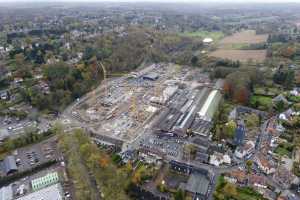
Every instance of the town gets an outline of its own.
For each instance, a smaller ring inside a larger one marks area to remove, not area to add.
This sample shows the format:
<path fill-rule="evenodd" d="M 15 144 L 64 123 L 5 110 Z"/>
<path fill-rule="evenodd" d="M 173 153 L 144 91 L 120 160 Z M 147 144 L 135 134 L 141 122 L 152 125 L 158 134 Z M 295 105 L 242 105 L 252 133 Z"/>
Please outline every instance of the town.
<path fill-rule="evenodd" d="M 299 16 L 300 4 L 256 4 L 249 10 L 246 4 L 230 4 L 223 6 L 218 4 L 152 3 L 88 3 L 46 3 L 36 4 L 32 2 L 26 5 L 22 3 L 4 3 L 0 10 L 0 200 L 69 200 L 114 200 L 140 199 L 153 200 L 267 200 L 300 200 L 300 52 Z"/>

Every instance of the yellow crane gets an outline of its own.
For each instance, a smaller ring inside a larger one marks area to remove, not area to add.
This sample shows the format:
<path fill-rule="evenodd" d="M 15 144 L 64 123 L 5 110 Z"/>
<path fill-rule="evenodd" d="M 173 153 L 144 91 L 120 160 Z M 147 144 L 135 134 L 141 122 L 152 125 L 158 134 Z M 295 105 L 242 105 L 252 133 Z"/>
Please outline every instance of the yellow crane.
<path fill-rule="evenodd" d="M 103 86 L 105 91 L 105 95 L 107 98 L 108 94 L 107 81 L 107 73 L 106 69 L 102 63 L 103 62 L 100 62 L 96 61 L 99 68 L 100 67 L 101 67 L 103 72 Z"/>

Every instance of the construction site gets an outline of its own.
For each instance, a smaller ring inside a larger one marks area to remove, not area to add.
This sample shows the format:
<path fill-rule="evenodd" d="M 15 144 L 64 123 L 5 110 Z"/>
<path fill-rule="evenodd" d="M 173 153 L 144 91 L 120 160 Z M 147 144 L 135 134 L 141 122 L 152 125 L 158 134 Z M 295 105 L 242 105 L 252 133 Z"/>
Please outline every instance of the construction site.
<path fill-rule="evenodd" d="M 153 64 L 117 78 L 111 78 L 102 82 L 102 88 L 99 92 L 95 92 L 86 99 L 72 108 L 72 118 L 85 125 L 93 134 L 116 139 L 129 143 L 145 132 L 150 132 L 155 134 L 170 133 L 183 137 L 192 129 L 196 132 L 207 135 L 210 127 L 210 122 L 213 114 L 221 98 L 221 93 L 215 88 L 215 84 L 210 82 L 210 78 L 198 69 L 180 66 L 175 64 L 167 63 L 162 63 L 158 64 Z"/>

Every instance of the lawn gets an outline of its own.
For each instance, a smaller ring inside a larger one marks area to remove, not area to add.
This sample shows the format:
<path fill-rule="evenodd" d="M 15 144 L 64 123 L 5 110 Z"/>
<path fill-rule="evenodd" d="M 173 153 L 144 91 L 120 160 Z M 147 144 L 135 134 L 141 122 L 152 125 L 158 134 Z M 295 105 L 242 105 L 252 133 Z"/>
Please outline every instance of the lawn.
<path fill-rule="evenodd" d="M 274 97 L 281 93 L 281 90 L 279 88 L 275 87 L 255 87 L 254 90 L 254 94 L 256 95 L 260 95 Z"/>
<path fill-rule="evenodd" d="M 289 156 L 290 152 L 286 149 L 281 147 L 277 147 L 274 151 L 274 153 L 275 153 L 281 156 L 286 156 L 284 155 Z"/>
<path fill-rule="evenodd" d="M 192 37 L 197 37 L 204 38 L 208 37 L 213 39 L 214 41 L 218 41 L 222 39 L 224 37 L 224 33 L 222 32 L 215 32 L 201 31 L 197 31 L 195 32 L 186 32 L 180 33 L 181 36 Z"/>
<path fill-rule="evenodd" d="M 272 98 L 264 96 L 256 95 L 252 95 L 254 96 L 251 96 L 250 100 L 250 104 L 252 107 L 257 108 L 263 110 L 268 110 L 272 105 Z"/>
<path fill-rule="evenodd" d="M 274 153 L 281 155 L 279 156 L 283 156 L 285 155 L 289 157 L 290 157 L 294 147 L 293 144 L 289 143 L 283 143 L 279 144 L 277 148 L 274 151 Z"/>
<path fill-rule="evenodd" d="M 289 97 L 288 95 L 288 100 L 293 102 L 296 103 L 300 103 L 300 96 L 294 96 L 290 95 Z"/>
<path fill-rule="evenodd" d="M 222 177 L 219 177 L 216 188 L 216 190 L 214 193 L 214 199 L 217 200 L 233 199 L 238 200 L 264 200 L 263 196 L 257 192 L 253 189 L 249 187 L 240 187 L 236 185 L 229 183 L 227 183 L 224 179 L 224 177 L 220 176 Z"/>

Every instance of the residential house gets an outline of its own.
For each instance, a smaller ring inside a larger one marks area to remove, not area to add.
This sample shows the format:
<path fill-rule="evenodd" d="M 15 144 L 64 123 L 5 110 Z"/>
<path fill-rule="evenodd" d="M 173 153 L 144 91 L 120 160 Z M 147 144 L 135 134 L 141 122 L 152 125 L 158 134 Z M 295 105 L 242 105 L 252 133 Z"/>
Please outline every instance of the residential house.
<path fill-rule="evenodd" d="M 299 178 L 295 176 L 292 172 L 288 170 L 284 167 L 281 166 L 277 168 L 276 171 L 274 175 L 274 180 L 280 184 L 282 186 L 287 189 L 288 188 L 289 188 L 292 183 L 296 184 L 299 183 Z"/>
<path fill-rule="evenodd" d="M 286 105 L 289 105 L 291 103 L 281 94 L 279 94 L 279 95 L 273 98 L 272 100 L 273 104 L 280 103 L 278 102 L 282 102 Z"/>
<path fill-rule="evenodd" d="M 23 82 L 24 81 L 23 78 L 17 77 L 14 78 L 14 83 L 17 84 L 19 84 Z"/>
<path fill-rule="evenodd" d="M 237 170 L 233 171 L 224 175 L 225 180 L 227 180 L 229 182 L 236 184 L 236 183 L 238 184 L 245 185 L 247 181 L 247 176 L 245 171 L 240 170 Z"/>
<path fill-rule="evenodd" d="M 242 159 L 249 155 L 253 153 L 255 148 L 255 143 L 252 141 L 247 141 L 245 145 L 241 147 L 237 147 L 234 154 L 237 158 Z"/>
<path fill-rule="evenodd" d="M 293 111 L 291 108 L 282 113 L 280 113 L 278 118 L 282 120 L 286 120 L 285 121 L 291 120 L 290 119 L 293 113 Z"/>
<path fill-rule="evenodd" d="M 3 100 L 9 100 L 10 98 L 9 92 L 6 90 L 2 91 L 0 91 L 0 99 Z"/>
<path fill-rule="evenodd" d="M 215 153 L 210 156 L 209 164 L 216 166 L 221 166 L 219 165 L 225 164 L 229 165 L 231 164 L 231 160 L 230 156 L 226 154 L 224 156 L 223 154 L 218 152 L 213 152 Z"/>
<path fill-rule="evenodd" d="M 253 186 L 254 187 L 266 189 L 268 185 L 267 184 L 267 179 L 266 181 L 265 177 L 254 174 L 250 174 L 249 176 L 248 183 L 249 184 Z"/>
<path fill-rule="evenodd" d="M 292 88 L 294 89 L 290 91 L 290 94 L 294 96 L 300 96 L 300 88 L 294 87 L 296 88 Z"/>
<path fill-rule="evenodd" d="M 271 174 L 275 172 L 275 169 L 273 165 L 261 154 L 257 156 L 256 161 L 257 164 L 259 168 L 260 169 L 266 174 Z"/>

